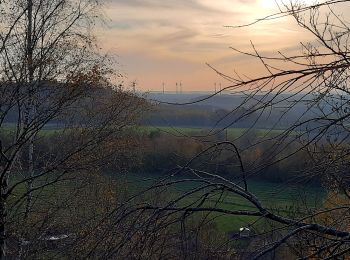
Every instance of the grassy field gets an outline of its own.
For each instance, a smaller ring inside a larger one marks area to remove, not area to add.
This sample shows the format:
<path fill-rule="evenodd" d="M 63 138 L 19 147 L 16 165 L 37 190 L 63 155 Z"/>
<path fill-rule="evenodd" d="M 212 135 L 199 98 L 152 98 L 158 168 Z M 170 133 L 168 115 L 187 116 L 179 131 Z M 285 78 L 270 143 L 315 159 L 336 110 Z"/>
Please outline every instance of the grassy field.
<path fill-rule="evenodd" d="M 159 126 L 139 126 L 135 127 L 135 131 L 146 134 L 157 133 L 164 133 L 177 136 L 189 136 L 194 137 L 203 136 L 207 136 L 220 134 L 225 136 L 226 134 L 228 139 L 234 139 L 246 134 L 248 134 L 260 137 L 265 136 L 274 136 L 278 135 L 283 134 L 285 130 L 275 129 L 260 129 L 238 128 L 228 128 L 227 130 L 223 130 L 219 128 L 214 129 L 210 128 L 197 128 L 181 127 Z M 48 124 L 39 132 L 43 135 L 51 135 L 55 133 L 60 131 L 60 127 L 56 124 Z M 0 128 L 0 133 L 10 134 L 14 132 L 17 126 L 13 123 L 4 123 Z"/>
<path fill-rule="evenodd" d="M 215 129 L 209 128 L 192 128 L 184 127 L 150 126 L 139 126 L 138 131 L 148 134 L 160 132 L 158 133 L 165 133 L 177 136 L 189 136 L 193 137 L 202 136 L 214 135 L 218 134 L 225 135 L 227 134 L 228 139 L 232 139 L 237 138 L 243 135 L 248 134 L 260 137 L 265 136 L 274 136 L 282 134 L 286 131 L 285 130 L 277 129 L 260 129 L 238 128 L 228 128 L 227 130 L 223 130 L 219 128 Z"/>
<path fill-rule="evenodd" d="M 62 129 L 56 124 L 47 124 L 40 130 L 39 135 L 42 136 L 51 136 L 55 134 L 63 132 L 62 131 Z M 12 123 L 3 123 L 0 128 L 0 134 L 10 137 L 14 135 L 17 127 L 16 128 L 16 124 Z"/>
<path fill-rule="evenodd" d="M 306 208 L 317 208 L 321 207 L 326 194 L 322 188 L 301 186 L 290 186 L 264 181 L 249 181 L 249 190 L 257 196 L 263 204 L 273 211 L 286 216 L 291 211 L 298 210 L 302 210 Z M 240 227 L 248 226 L 255 221 L 254 228 L 265 231 L 269 229 L 265 222 L 261 221 L 256 217 L 238 216 L 223 215 L 216 213 L 211 213 L 208 219 L 213 219 L 218 231 L 225 233 L 233 232 L 237 232 Z M 160 177 L 155 175 L 141 175 L 129 173 L 123 177 L 114 175 L 113 178 L 120 179 L 119 183 L 123 183 L 123 189 L 126 188 L 128 195 L 126 196 L 131 196 L 144 190 L 150 187 Z M 257 211 L 252 204 L 237 195 L 226 193 L 219 200 L 219 195 L 214 195 L 208 200 L 210 201 L 202 206 L 209 207 L 213 206 L 224 209 L 231 210 L 244 210 Z M 41 208 L 51 204 L 51 198 L 56 198 L 56 195 L 62 193 L 67 189 L 71 189 L 70 184 L 60 183 L 48 187 L 38 193 L 41 201 L 36 205 Z M 191 189 L 198 187 L 198 185 L 192 182 L 188 182 L 175 185 L 167 188 L 161 195 L 164 199 L 174 198 Z M 22 184 L 14 191 L 17 197 L 24 193 L 26 185 Z M 186 199 L 181 202 L 177 206 L 188 204 L 197 199 L 198 195 Z M 61 196 L 62 199 L 66 196 Z"/>
<path fill-rule="evenodd" d="M 326 194 L 321 188 L 310 186 L 283 185 L 265 181 L 249 181 L 249 190 L 255 194 L 260 199 L 262 203 L 270 209 L 283 215 L 287 215 L 292 211 L 298 210 L 302 211 L 308 208 L 317 208 L 321 207 Z M 219 231 L 226 232 L 236 232 L 238 229 L 258 220 L 256 217 L 236 216 L 222 215 L 214 213 L 210 215 L 214 220 Z M 255 211 L 255 207 L 243 198 L 233 194 L 225 194 L 219 199 L 218 195 L 214 195 L 205 206 L 214 206 L 214 204 L 222 209 L 235 210 L 248 210 Z M 149 187 L 152 182 L 158 177 L 154 176 L 150 176 L 153 180 L 144 176 L 134 175 L 130 175 L 128 178 L 128 185 L 130 190 L 136 192 Z M 168 188 L 169 197 L 174 197 L 196 187 L 196 184 L 192 183 L 182 183 Z M 264 229 L 268 229 L 263 222 L 259 221 L 255 224 L 255 228 Z M 190 198 L 183 201 L 184 204 L 192 202 Z"/>
<path fill-rule="evenodd" d="M 291 209 L 307 207 L 320 207 L 325 194 L 323 190 L 315 187 L 293 186 L 282 185 L 265 181 L 250 181 L 248 189 L 258 196 L 265 205 L 274 210 L 287 214 Z M 206 135 L 210 133 L 210 129 L 196 128 L 182 128 L 141 126 L 135 129 L 148 134 L 155 132 L 172 134 L 178 136 L 191 136 Z M 224 232 L 228 232 L 236 230 L 240 227 L 245 226 L 249 223 L 258 219 L 251 217 L 221 216 L 217 214 L 212 214 L 218 229 Z M 246 201 L 240 197 L 230 194 L 224 194 L 218 204 L 219 207 L 226 209 L 237 209 L 254 210 L 254 208 Z M 151 180 L 145 181 L 140 181 L 144 177 L 132 175 L 128 177 L 129 187 L 131 191 L 138 191 L 146 187 L 152 182 Z M 282 134 L 284 130 L 254 129 L 250 131 L 257 136 L 265 136 Z M 193 188 L 195 184 L 188 183 L 169 188 L 169 194 L 176 195 L 182 192 Z M 241 128 L 227 129 L 227 136 L 230 140 L 236 138 L 247 132 L 247 129 Z M 51 135 L 61 130 L 54 126 L 48 126 L 41 131 L 42 135 Z M 12 124 L 5 124 L 0 128 L 0 133 L 10 133 L 16 127 Z M 214 196 L 211 200 L 214 204 L 217 200 Z M 146 178 L 155 178 L 152 175 Z"/>

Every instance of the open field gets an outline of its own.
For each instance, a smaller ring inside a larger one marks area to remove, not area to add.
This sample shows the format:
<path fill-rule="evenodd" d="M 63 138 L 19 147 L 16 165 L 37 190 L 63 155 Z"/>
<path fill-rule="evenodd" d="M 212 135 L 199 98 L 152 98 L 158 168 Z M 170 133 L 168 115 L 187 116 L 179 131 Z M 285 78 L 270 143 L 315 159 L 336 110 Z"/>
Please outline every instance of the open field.
<path fill-rule="evenodd" d="M 317 208 L 322 207 L 323 201 L 326 195 L 324 190 L 320 188 L 311 186 L 283 185 L 265 181 L 249 181 L 249 190 L 255 194 L 260 199 L 263 204 L 267 206 L 272 210 L 284 215 L 288 215 L 292 211 L 298 210 L 302 211 L 308 208 Z M 258 217 L 236 216 L 222 215 L 215 213 L 211 213 L 210 216 L 216 224 L 219 231 L 224 232 L 232 232 L 236 231 L 241 227 L 258 220 Z M 233 210 L 249 210 L 254 211 L 255 209 L 252 205 L 241 197 L 233 194 L 224 194 L 220 199 L 215 194 L 205 206 L 216 206 L 224 209 Z M 155 176 L 141 176 L 134 174 L 127 176 L 129 190 L 133 192 L 138 192 L 149 187 L 158 178 Z M 197 187 L 197 184 L 193 183 L 183 183 L 170 187 L 165 193 L 169 193 L 169 197 L 174 197 L 192 188 Z M 264 223 L 258 221 L 254 227 L 260 229 L 268 229 Z M 187 199 L 183 204 L 191 202 Z"/>
<path fill-rule="evenodd" d="M 249 182 L 249 190 L 258 196 L 264 204 L 270 208 L 286 214 L 290 211 L 296 208 L 302 208 L 309 207 L 313 208 L 322 206 L 322 201 L 325 196 L 324 192 L 321 188 L 287 185 L 283 185 L 266 181 L 260 181 L 254 180 Z M 165 127 L 141 126 L 134 129 L 135 131 L 147 134 L 156 133 L 165 133 L 177 136 L 204 136 L 209 134 L 211 129 L 199 128 Z M 210 216 L 214 218 L 218 229 L 223 232 L 230 232 L 236 230 L 240 227 L 245 226 L 250 222 L 258 219 L 254 217 L 221 216 L 213 212 Z M 217 205 L 218 206 L 225 209 L 246 210 L 255 210 L 251 205 L 240 197 L 230 194 L 224 194 Z M 148 187 L 157 176 L 152 175 L 138 176 L 134 174 L 130 174 L 127 178 L 129 192 L 136 192 Z M 229 128 L 227 131 L 227 137 L 231 140 L 240 136 L 248 131 L 258 136 L 268 136 L 281 134 L 284 130 L 255 129 L 235 128 Z M 175 196 L 179 193 L 193 188 L 197 184 L 191 183 L 177 185 L 168 189 L 169 196 Z M 49 125 L 41 131 L 42 136 L 53 135 L 61 130 L 55 125 Z M 11 133 L 14 129 L 15 125 L 11 124 L 5 124 L 0 128 L 0 133 Z M 45 198 L 49 198 L 52 191 L 49 189 L 45 189 Z M 210 199 L 213 203 L 218 201 L 216 196 Z M 263 223 L 258 222 L 257 227 L 262 227 Z M 25 187 L 20 186 L 20 194 Z M 214 129 L 213 133 L 218 130 Z"/>
<path fill-rule="evenodd" d="M 150 126 L 140 126 L 137 130 L 149 134 L 153 132 L 165 133 L 177 136 L 189 136 L 193 137 L 214 135 L 216 134 L 227 135 L 228 139 L 233 139 L 247 134 L 254 135 L 259 137 L 266 136 L 274 136 L 282 134 L 286 131 L 285 130 L 279 129 L 266 129 L 244 128 L 228 128 L 224 130 L 219 128 L 196 128 L 180 127 Z"/>
<path fill-rule="evenodd" d="M 46 124 L 40 131 L 40 135 L 43 136 L 48 136 L 53 135 L 60 132 L 62 128 L 58 127 L 60 126 L 56 124 Z M 0 134 L 11 136 L 15 133 L 16 129 L 16 124 L 12 123 L 3 123 L 0 128 Z"/>
<path fill-rule="evenodd" d="M 266 136 L 274 136 L 282 134 L 286 131 L 285 130 L 279 129 L 266 129 L 244 128 L 228 128 L 224 130 L 219 128 L 194 128 L 184 127 L 150 126 L 140 126 L 132 128 L 137 132 L 147 134 L 156 133 L 161 133 L 168 134 L 181 137 L 198 137 L 215 135 L 219 134 L 225 136 L 226 134 L 228 139 L 234 139 L 247 134 L 259 137 Z M 59 132 L 60 128 L 58 124 L 48 124 L 39 132 L 43 135 L 50 135 Z M 3 133 L 9 134 L 16 130 L 16 125 L 12 123 L 3 123 L 0 129 L 0 134 Z"/>

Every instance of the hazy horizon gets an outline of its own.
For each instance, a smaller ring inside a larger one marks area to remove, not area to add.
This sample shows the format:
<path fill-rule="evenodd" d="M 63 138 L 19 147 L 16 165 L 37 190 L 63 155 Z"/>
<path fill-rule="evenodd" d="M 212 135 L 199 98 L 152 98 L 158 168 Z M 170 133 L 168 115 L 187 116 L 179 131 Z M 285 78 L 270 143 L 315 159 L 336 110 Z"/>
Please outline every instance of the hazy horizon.
<path fill-rule="evenodd" d="M 261 72 L 263 67 L 259 64 L 252 66 L 252 62 L 245 57 L 234 52 L 230 47 L 234 47 L 244 51 L 251 51 L 250 40 L 254 43 L 257 48 L 265 54 L 274 53 L 278 51 L 289 52 L 299 48 L 297 44 L 299 38 L 308 39 L 308 35 L 300 31 L 290 18 L 285 18 L 273 21 L 268 21 L 249 27 L 237 29 L 225 27 L 245 24 L 277 11 L 274 1 L 250 0 L 224 0 L 215 2 L 207 0 L 182 0 L 170 1 L 148 0 L 110 0 L 105 9 L 105 13 L 110 25 L 99 30 L 98 36 L 104 50 L 118 56 L 119 70 L 127 77 L 126 82 L 136 81 L 141 90 L 161 90 L 163 81 L 168 91 L 176 91 L 176 82 L 182 82 L 184 90 L 208 90 L 213 91 L 215 82 L 225 87 L 228 83 L 205 64 L 208 63 L 223 72 L 232 75 L 235 69 L 241 73 L 250 75 Z"/>

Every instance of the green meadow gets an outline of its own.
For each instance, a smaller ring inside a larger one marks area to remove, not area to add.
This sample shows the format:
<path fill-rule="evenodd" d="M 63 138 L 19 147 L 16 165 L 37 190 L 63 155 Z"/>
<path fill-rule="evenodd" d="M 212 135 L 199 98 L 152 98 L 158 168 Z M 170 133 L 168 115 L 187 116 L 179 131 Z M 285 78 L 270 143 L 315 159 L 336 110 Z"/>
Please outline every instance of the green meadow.
<path fill-rule="evenodd" d="M 268 136 L 275 136 L 285 134 L 287 130 L 277 129 L 268 129 L 246 128 L 229 128 L 225 129 L 217 128 L 193 128 L 185 127 L 151 126 L 140 126 L 136 131 L 147 134 L 156 133 L 156 132 L 169 134 L 177 136 L 182 136 L 197 137 L 214 135 L 219 134 L 223 135 L 227 135 L 228 139 L 233 139 L 238 138 L 244 135 L 251 135 L 259 137 Z M 296 134 L 296 132 L 292 132 L 288 134 Z"/>
<path fill-rule="evenodd" d="M 138 126 L 136 127 L 132 127 L 136 132 L 145 134 L 149 134 L 157 132 L 161 133 L 165 133 L 177 136 L 188 136 L 192 137 L 203 136 L 207 136 L 219 134 L 226 135 L 230 139 L 234 139 L 246 134 L 250 134 L 256 136 L 274 136 L 279 135 L 285 133 L 285 130 L 279 129 L 268 129 L 246 128 L 229 128 L 225 129 L 217 128 L 198 128 L 182 127 L 160 126 Z M 61 128 L 55 124 L 48 124 L 39 131 L 43 135 L 51 135 L 55 133 L 60 132 Z M 12 123 L 3 123 L 0 129 L 0 133 L 13 133 L 16 129 L 16 125 Z"/>
<path fill-rule="evenodd" d="M 248 189 L 259 198 L 263 205 L 268 207 L 272 211 L 287 216 L 292 213 L 304 211 L 310 209 L 314 209 L 322 207 L 323 201 L 326 195 L 325 191 L 320 188 L 312 186 L 292 185 L 283 184 L 264 181 L 254 181 L 248 181 Z M 247 226 L 256 221 L 254 227 L 260 229 L 266 229 L 265 224 L 259 221 L 257 217 L 238 216 L 228 215 L 224 215 L 217 213 L 211 213 L 208 219 L 212 219 L 220 232 L 235 232 L 241 227 Z M 249 202 L 240 196 L 230 193 L 226 193 L 219 197 L 217 194 L 209 198 L 207 203 L 202 206 L 215 207 L 228 210 L 243 210 L 256 211 L 255 207 Z M 134 174 L 130 174 L 127 178 L 128 182 L 128 187 L 132 194 L 137 193 L 145 189 L 147 189 L 161 177 L 157 176 L 142 176 Z M 174 198 L 194 188 L 198 187 L 198 184 L 194 182 L 187 182 L 174 185 L 167 188 L 164 196 L 170 198 Z M 199 198 L 201 193 L 182 200 L 178 206 L 183 205 L 187 205 Z"/>
<path fill-rule="evenodd" d="M 307 208 L 317 208 L 322 206 L 322 202 L 326 194 L 321 188 L 310 186 L 307 187 L 303 186 L 276 183 L 265 181 L 253 180 L 249 182 L 249 190 L 257 196 L 268 208 L 281 214 L 286 215 L 297 210 L 304 210 Z M 255 221 L 255 228 L 264 228 L 265 224 L 261 222 L 255 217 L 239 216 L 221 215 L 217 213 L 211 213 L 209 217 L 213 219 L 219 231 L 226 232 L 232 232 L 237 231 L 240 227 L 249 225 Z M 163 127 L 142 126 L 135 128 L 136 132 L 149 135 L 152 133 L 165 133 L 177 136 L 206 136 L 217 133 L 219 129 L 188 128 L 176 127 Z M 217 194 L 210 198 L 205 206 L 214 206 L 229 210 L 248 210 L 255 211 L 255 208 L 248 202 L 241 197 L 233 194 L 225 194 L 219 198 Z M 152 174 L 146 174 L 142 176 L 130 173 L 127 177 L 129 193 L 133 194 L 149 187 L 159 176 Z M 266 136 L 283 134 L 284 130 L 257 129 L 235 128 L 230 128 L 222 132 L 231 140 L 250 132 L 256 136 Z M 169 197 L 174 197 L 193 188 L 198 184 L 192 183 L 183 183 L 169 187 L 166 192 Z M 50 125 L 40 131 L 40 135 L 49 137 L 61 131 L 57 126 Z M 0 134 L 6 134 L 13 133 L 15 129 L 15 125 L 11 124 L 4 124 L 0 130 Z M 50 198 L 52 193 L 58 192 L 60 185 L 58 185 L 53 188 L 45 188 L 42 193 L 43 197 Z M 18 195 L 22 194 L 25 188 L 23 184 L 16 189 Z M 181 202 L 184 204 L 189 203 L 197 197 L 191 197 Z M 118 179 L 118 175 L 113 175 L 114 177 Z M 49 203 L 46 198 L 42 200 Z"/>

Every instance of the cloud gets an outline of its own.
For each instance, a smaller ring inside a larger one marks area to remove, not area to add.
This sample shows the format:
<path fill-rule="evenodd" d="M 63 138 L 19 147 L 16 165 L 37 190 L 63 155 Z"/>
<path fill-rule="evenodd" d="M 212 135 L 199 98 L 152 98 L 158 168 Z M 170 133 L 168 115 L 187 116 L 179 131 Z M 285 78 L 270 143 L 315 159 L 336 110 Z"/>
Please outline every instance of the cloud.
<path fill-rule="evenodd" d="M 207 6 L 202 4 L 200 1 L 192 0 L 174 0 L 170 1 L 158 0 L 111 0 L 109 4 L 133 8 L 146 8 L 154 10 L 165 9 L 188 10 L 206 12 L 213 12 L 218 11 L 214 8 L 211 8 Z"/>
<path fill-rule="evenodd" d="M 228 67 L 233 53 L 228 46 L 233 46 L 243 50 L 249 48 L 250 40 L 257 44 L 258 49 L 266 50 L 279 46 L 286 48 L 291 45 L 298 39 L 292 32 L 289 21 L 273 21 L 260 24 L 253 27 L 236 30 L 224 27 L 226 25 L 234 25 L 245 24 L 265 15 L 261 12 L 260 0 L 222 0 L 218 1 L 208 0 L 110 0 L 105 11 L 111 22 L 109 26 L 100 30 L 101 42 L 106 49 L 115 51 L 124 58 L 121 62 L 125 64 L 128 69 L 131 78 L 136 78 L 146 89 L 158 84 L 156 80 L 171 81 L 172 77 L 181 78 L 192 84 L 197 86 L 206 82 L 213 82 L 212 77 L 218 77 L 212 71 L 208 71 L 205 62 L 216 63 Z M 236 67 L 242 65 L 241 69 L 245 70 L 243 59 L 239 58 Z"/>
<path fill-rule="evenodd" d="M 185 41 L 190 40 L 199 35 L 199 34 L 196 30 L 189 28 L 183 27 L 172 33 L 161 35 L 163 36 L 158 39 L 160 43 L 163 42 L 174 42 Z"/>
<path fill-rule="evenodd" d="M 238 0 L 239 3 L 246 4 L 250 4 L 250 5 L 258 3 L 257 2 L 257 0 Z"/>

